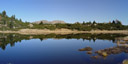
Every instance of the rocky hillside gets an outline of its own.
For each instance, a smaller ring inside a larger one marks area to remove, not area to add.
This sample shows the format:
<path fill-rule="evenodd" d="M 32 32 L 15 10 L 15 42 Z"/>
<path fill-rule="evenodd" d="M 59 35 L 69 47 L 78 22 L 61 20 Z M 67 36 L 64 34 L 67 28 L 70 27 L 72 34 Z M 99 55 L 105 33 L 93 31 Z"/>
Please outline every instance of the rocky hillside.
<path fill-rule="evenodd" d="M 57 23 L 61 24 L 65 24 L 65 22 L 60 20 L 49 21 L 45 20 L 40 20 L 42 21 L 36 21 L 32 23 L 40 24 L 42 22 L 44 24 L 59 24 Z"/>

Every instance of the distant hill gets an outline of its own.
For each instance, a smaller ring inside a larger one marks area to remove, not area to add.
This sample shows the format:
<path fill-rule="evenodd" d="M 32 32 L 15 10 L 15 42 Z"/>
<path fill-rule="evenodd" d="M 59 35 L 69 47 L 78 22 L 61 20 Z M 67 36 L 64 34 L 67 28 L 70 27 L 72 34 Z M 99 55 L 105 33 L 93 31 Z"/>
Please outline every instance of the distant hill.
<path fill-rule="evenodd" d="M 40 20 L 42 21 L 36 21 L 32 23 L 40 24 L 42 22 L 44 24 L 59 24 L 57 23 L 61 24 L 65 24 L 66 22 L 59 20 L 50 21 L 44 20 Z"/>

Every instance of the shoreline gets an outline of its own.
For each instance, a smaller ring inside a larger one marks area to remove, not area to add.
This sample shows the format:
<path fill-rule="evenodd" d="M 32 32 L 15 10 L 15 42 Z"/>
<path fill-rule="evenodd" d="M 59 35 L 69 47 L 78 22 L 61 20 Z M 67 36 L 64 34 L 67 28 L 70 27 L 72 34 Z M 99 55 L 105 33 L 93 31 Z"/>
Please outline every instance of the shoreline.
<path fill-rule="evenodd" d="M 28 34 L 32 35 L 30 34 L 34 35 L 47 34 L 52 34 L 50 33 L 59 34 L 72 34 L 83 33 L 87 33 L 98 34 L 102 33 L 103 34 L 124 34 L 128 35 L 128 30 L 110 30 L 112 31 L 104 30 L 99 30 L 85 31 L 79 31 L 75 30 L 63 29 L 50 30 L 46 29 L 22 29 L 18 31 L 0 31 L 0 33 L 13 33 L 24 34 Z"/>

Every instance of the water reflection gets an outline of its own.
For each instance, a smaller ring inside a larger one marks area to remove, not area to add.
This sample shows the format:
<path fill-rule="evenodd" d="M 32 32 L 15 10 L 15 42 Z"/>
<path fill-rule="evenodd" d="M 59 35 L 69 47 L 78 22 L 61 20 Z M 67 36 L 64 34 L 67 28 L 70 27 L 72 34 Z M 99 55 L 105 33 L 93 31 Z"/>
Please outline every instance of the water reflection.
<path fill-rule="evenodd" d="M 128 55 L 125 53 L 128 53 L 127 48 L 128 50 L 128 35 L 116 34 L 69 34 L 65 35 L 57 34 L 39 35 L 30 35 L 12 34 L 0 34 L 0 48 L 3 50 L 0 50 L 0 61 L 1 59 L 0 64 L 6 62 L 11 62 L 14 64 L 37 64 L 38 61 L 38 64 L 115 64 L 120 63 L 124 60 L 128 58 Z M 122 53 L 123 51 L 123 55 Z"/>
<path fill-rule="evenodd" d="M 124 41 L 128 42 L 126 36 L 128 35 L 116 34 L 75 34 L 61 35 L 57 34 L 59 35 L 54 34 L 42 35 L 28 35 L 14 34 L 0 34 L 0 46 L 4 51 L 6 47 L 9 43 L 12 47 L 13 45 L 14 47 L 15 43 L 20 42 L 23 40 L 38 39 L 40 39 L 42 41 L 50 38 L 57 39 L 83 39 L 83 41 L 86 40 L 93 40 L 95 42 L 96 39 L 107 40 L 112 40 L 113 42 L 117 42 L 119 45 L 120 40 L 122 44 L 122 40 L 123 38 L 121 37 L 125 37 L 124 40 Z"/>

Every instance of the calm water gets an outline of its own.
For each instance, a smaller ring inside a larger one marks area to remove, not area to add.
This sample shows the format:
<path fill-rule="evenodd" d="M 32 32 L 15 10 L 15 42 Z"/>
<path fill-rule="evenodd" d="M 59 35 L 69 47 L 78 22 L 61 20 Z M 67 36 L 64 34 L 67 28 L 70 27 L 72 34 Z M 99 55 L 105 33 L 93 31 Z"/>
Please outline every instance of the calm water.
<path fill-rule="evenodd" d="M 122 52 L 117 54 L 111 54 L 106 57 L 101 56 L 94 52 L 96 51 L 106 49 L 112 47 L 118 47 L 117 42 L 120 38 L 124 38 L 128 36 L 127 35 L 115 34 L 79 34 L 73 35 L 75 34 L 63 35 L 57 35 L 53 34 L 45 35 L 28 35 L 10 34 L 0 34 L 0 64 L 120 64 L 124 61 L 122 60 L 128 59 L 128 55 L 126 52 Z M 87 54 L 87 51 L 80 51 L 78 50 L 86 47 L 90 47 L 94 50 L 92 50 L 92 54 Z M 98 56 L 98 58 L 93 58 L 93 56 Z M 126 43 L 128 43 L 127 40 Z"/>

